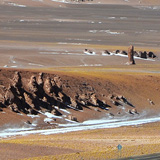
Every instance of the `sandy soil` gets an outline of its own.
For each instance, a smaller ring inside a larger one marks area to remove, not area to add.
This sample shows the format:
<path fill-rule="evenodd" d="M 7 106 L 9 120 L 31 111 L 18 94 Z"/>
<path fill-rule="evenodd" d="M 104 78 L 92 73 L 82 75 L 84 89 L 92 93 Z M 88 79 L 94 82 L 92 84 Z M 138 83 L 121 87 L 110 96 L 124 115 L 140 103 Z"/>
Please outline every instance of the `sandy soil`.
<path fill-rule="evenodd" d="M 84 56 L 83 50 L 86 48 L 96 51 L 99 56 L 103 50 L 106 49 L 113 51 L 117 49 L 126 50 L 130 44 L 135 45 L 137 50 L 143 51 L 146 50 L 155 52 L 158 56 L 160 51 L 159 46 L 160 27 L 159 24 L 159 8 L 138 7 L 122 5 L 104 5 L 98 4 L 89 5 L 85 3 L 83 4 L 65 4 L 65 7 L 55 7 L 54 9 L 50 6 L 46 6 L 46 5 L 39 7 L 34 6 L 20 7 L 12 5 L 0 5 L 0 15 L 1 19 L 0 23 L 1 27 L 0 36 L 0 55 L 4 56 L 0 61 L 1 67 L 22 68 L 31 68 L 63 66 L 99 65 L 116 64 L 122 64 L 126 63 L 126 58 L 119 58 L 119 62 L 116 58 L 111 57 L 97 56 L 96 58 L 89 56 Z M 32 1 L 31 3 L 38 4 L 43 2 Z M 6 0 L 5 3 L 9 3 Z M 18 1 L 14 2 L 18 4 Z M 127 1 L 122 3 L 128 3 Z M 142 60 L 140 63 L 144 63 Z M 52 2 L 54 4 L 58 3 Z"/>
<path fill-rule="evenodd" d="M 44 1 L 38 0 L 33 1 L 29 0 L 20 0 L 22 1 L 17 0 L 13 0 L 7 1 L 9 0 L 5 0 L 1 1 L 1 4 L 11 5 L 11 3 L 13 3 L 21 5 L 34 6 L 38 7 L 47 6 L 54 6 L 52 7 L 64 6 L 67 4 L 62 2 L 72 3 L 74 3 L 72 4 L 77 3 L 77 2 L 74 2 L 70 0 L 63 1 L 59 0 L 52 0 L 54 1 L 46 0 L 42 0 Z M 147 0 L 125 0 L 127 1 L 123 0 L 113 0 L 115 1 L 109 0 L 96 0 L 90 1 L 86 0 L 85 2 L 79 2 L 78 1 L 78 5 L 79 3 L 86 4 L 112 4 L 129 5 L 152 5 L 150 6 L 155 5 L 160 5 L 160 2 L 157 0 L 151 0 L 153 1 Z"/>
<path fill-rule="evenodd" d="M 121 157 L 135 156 L 137 155 L 150 154 L 160 152 L 159 147 L 160 142 L 159 139 L 159 123 L 154 123 L 150 125 L 145 125 L 130 127 L 126 127 L 111 129 L 96 130 L 90 131 L 74 132 L 66 134 L 61 134 L 46 136 L 39 136 L 35 135 L 22 137 L 18 137 L 15 139 L 0 140 L 1 152 L 0 150 L 1 156 L 5 159 L 34 159 L 32 160 L 39 159 L 69 159 L 73 160 L 77 159 L 78 160 L 83 158 L 88 160 L 89 159 L 115 159 L 120 156 L 117 149 L 117 145 L 119 144 L 123 145 Z M 7 149 L 7 154 L 3 151 Z M 15 151 L 11 150 L 15 147 Z"/>

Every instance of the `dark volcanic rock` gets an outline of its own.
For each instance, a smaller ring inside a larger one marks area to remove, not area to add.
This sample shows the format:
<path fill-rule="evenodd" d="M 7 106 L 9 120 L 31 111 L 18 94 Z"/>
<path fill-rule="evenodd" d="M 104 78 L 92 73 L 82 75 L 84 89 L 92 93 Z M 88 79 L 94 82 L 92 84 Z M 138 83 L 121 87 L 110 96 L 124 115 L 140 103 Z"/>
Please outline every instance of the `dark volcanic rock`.
<path fill-rule="evenodd" d="M 105 50 L 101 53 L 104 54 L 110 55 L 111 53 L 107 50 Z"/>
<path fill-rule="evenodd" d="M 150 58 L 155 58 L 157 56 L 152 52 L 151 51 L 147 53 L 147 56 Z"/>
<path fill-rule="evenodd" d="M 139 57 L 142 58 L 147 59 L 147 52 L 146 51 L 142 52 L 140 50 L 139 55 Z"/>
<path fill-rule="evenodd" d="M 127 52 L 123 50 L 122 52 L 121 50 L 119 54 L 126 55 L 127 55 Z"/>

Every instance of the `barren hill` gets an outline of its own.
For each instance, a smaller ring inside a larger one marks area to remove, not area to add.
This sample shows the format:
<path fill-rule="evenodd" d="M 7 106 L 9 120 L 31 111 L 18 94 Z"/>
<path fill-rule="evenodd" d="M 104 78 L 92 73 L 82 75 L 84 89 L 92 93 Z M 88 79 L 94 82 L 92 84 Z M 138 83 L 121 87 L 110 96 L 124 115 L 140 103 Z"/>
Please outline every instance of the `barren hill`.
<path fill-rule="evenodd" d="M 26 123 L 32 124 L 35 116 L 38 121 L 38 126 L 50 126 L 55 127 L 55 123 L 67 123 L 67 121 L 73 121 L 82 122 L 85 120 L 107 117 L 113 117 L 134 116 L 144 114 L 148 115 L 155 114 L 158 110 L 159 101 L 158 101 L 160 92 L 158 84 L 160 80 L 160 76 L 149 73 L 140 73 L 142 74 L 124 72 L 120 73 L 109 71 L 103 67 L 100 71 L 89 68 L 85 71 L 71 72 L 54 71 L 56 72 L 45 72 L 21 70 L 2 69 L 0 72 L 0 86 L 1 92 L 0 96 L 1 104 L 0 108 L 1 110 L 1 125 L 7 123 Z M 50 114 L 50 119 L 44 119 Z"/>

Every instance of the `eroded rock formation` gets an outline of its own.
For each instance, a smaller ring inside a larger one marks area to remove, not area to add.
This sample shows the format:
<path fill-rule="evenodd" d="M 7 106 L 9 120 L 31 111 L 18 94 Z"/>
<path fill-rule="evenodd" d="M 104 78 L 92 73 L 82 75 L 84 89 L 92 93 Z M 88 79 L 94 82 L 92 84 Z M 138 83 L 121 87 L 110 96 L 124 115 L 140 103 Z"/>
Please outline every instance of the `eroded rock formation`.
<path fill-rule="evenodd" d="M 128 49 L 128 52 L 129 64 L 135 64 L 134 55 L 134 46 L 131 45 Z"/>
<path fill-rule="evenodd" d="M 129 114 L 136 114 L 137 112 L 135 108 L 123 95 L 117 94 L 111 94 L 107 95 L 103 93 L 101 97 L 97 92 L 92 82 L 90 85 L 90 81 L 84 81 L 84 79 L 81 81 L 71 80 L 63 80 L 60 76 L 52 74 L 44 73 L 28 73 L 18 72 L 17 71 L 10 77 L 14 77 L 9 80 L 9 84 L 6 83 L 6 86 L 1 85 L 0 104 L 0 110 L 3 111 L 3 108 L 8 108 L 12 111 L 16 113 L 33 114 L 41 114 L 47 112 L 49 112 L 57 116 L 62 116 L 61 110 L 68 109 L 73 110 L 75 114 L 75 112 L 80 111 L 85 109 L 83 108 L 88 108 L 93 107 L 97 112 L 101 112 L 102 109 L 105 112 L 109 112 L 109 116 L 114 117 L 116 114 L 110 111 L 113 106 L 114 110 L 116 106 L 119 111 L 121 106 L 125 106 L 125 107 Z M 70 120 L 74 121 L 78 121 L 77 117 L 73 116 L 71 111 L 71 113 L 65 116 Z M 121 115 L 120 114 L 125 111 L 120 110 L 117 115 Z M 101 85 L 100 81 L 97 85 Z"/>

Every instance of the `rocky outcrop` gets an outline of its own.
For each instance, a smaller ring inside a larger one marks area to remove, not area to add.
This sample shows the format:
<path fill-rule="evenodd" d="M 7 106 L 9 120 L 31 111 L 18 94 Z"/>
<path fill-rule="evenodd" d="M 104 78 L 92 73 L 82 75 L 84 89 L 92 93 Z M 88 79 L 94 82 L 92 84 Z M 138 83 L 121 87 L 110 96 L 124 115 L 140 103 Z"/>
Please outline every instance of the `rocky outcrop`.
<path fill-rule="evenodd" d="M 2 105 L 5 101 L 5 97 L 1 94 L 0 95 L 0 102 Z"/>
<path fill-rule="evenodd" d="M 135 115 L 133 114 L 138 114 L 137 109 L 133 108 L 134 109 L 131 109 L 128 111 L 129 113 Z"/>
<path fill-rule="evenodd" d="M 120 50 L 116 50 L 115 53 L 115 54 L 119 54 L 120 52 Z"/>
<path fill-rule="evenodd" d="M 140 52 L 142 51 L 138 52 L 140 58 L 147 59 L 147 52 L 146 51 L 142 52 Z"/>
<path fill-rule="evenodd" d="M 43 87 L 44 84 L 43 79 L 43 73 L 39 73 L 37 80 L 37 84 L 42 87 Z"/>
<path fill-rule="evenodd" d="M 132 46 L 131 45 L 128 49 L 128 53 L 129 63 L 130 65 L 135 64 L 134 55 L 134 47 Z"/>
<path fill-rule="evenodd" d="M 34 108 L 35 107 L 33 103 L 33 101 L 29 94 L 28 95 L 25 91 L 24 94 L 24 99 L 27 104 L 31 107 Z"/>
<path fill-rule="evenodd" d="M 12 80 L 12 85 L 16 88 L 18 88 L 22 86 L 20 73 L 16 71 Z"/>
<path fill-rule="evenodd" d="M 18 108 L 16 104 L 12 104 L 8 106 L 13 112 L 19 113 L 19 112 Z"/>
<path fill-rule="evenodd" d="M 69 114 L 68 119 L 72 121 L 76 121 L 77 122 L 78 121 L 76 117 L 72 115 L 70 115 Z"/>
<path fill-rule="evenodd" d="M 62 84 L 63 86 L 61 78 L 59 76 L 55 76 L 53 79 L 53 80 L 55 84 L 58 88 L 62 89 Z"/>
<path fill-rule="evenodd" d="M 126 55 L 127 55 L 127 52 L 123 50 L 124 51 L 120 51 L 119 54 Z"/>
<path fill-rule="evenodd" d="M 95 93 L 94 93 L 92 94 L 91 94 L 90 98 L 91 102 L 94 106 L 98 106 L 98 101 L 97 97 Z"/>
<path fill-rule="evenodd" d="M 128 49 L 128 54 L 127 53 L 125 50 L 120 51 L 122 50 L 116 50 L 115 53 L 116 54 L 128 55 L 128 56 L 129 58 L 129 64 L 135 63 L 134 62 L 134 57 L 139 57 L 143 59 L 152 58 L 156 58 L 157 56 L 151 51 L 148 52 L 144 51 L 134 51 L 134 47 L 132 46 L 131 45 Z"/>
<path fill-rule="evenodd" d="M 110 55 L 111 54 L 108 50 L 104 50 L 103 52 L 102 50 L 102 55 Z"/>
<path fill-rule="evenodd" d="M 147 53 L 147 57 L 152 58 L 156 58 L 156 55 L 152 52 L 151 51 Z"/>
<path fill-rule="evenodd" d="M 33 75 L 34 76 L 31 76 L 30 80 L 27 87 L 29 88 L 27 89 L 31 92 L 36 93 L 38 90 L 36 79 L 37 78 Z"/>
<path fill-rule="evenodd" d="M 148 102 L 151 104 L 149 105 L 155 105 L 153 101 L 149 99 L 148 98 Z"/>
<path fill-rule="evenodd" d="M 13 87 L 11 86 L 10 85 L 5 94 L 5 104 L 12 104 L 14 102 L 15 98 L 15 96 L 13 92 Z"/>
<path fill-rule="evenodd" d="M 64 79 L 57 75 L 45 73 L 12 72 L 13 75 L 9 76 L 13 79 L 9 79 L 9 84 L 5 83 L 5 86 L 1 85 L 0 104 L 0 110 L 3 110 L 3 108 L 7 108 L 16 113 L 32 114 L 36 115 L 37 114 L 44 114 L 46 111 L 54 115 L 59 116 L 66 113 L 68 115 L 64 115 L 70 120 L 74 121 L 78 121 L 76 112 L 81 111 L 85 109 L 93 110 L 98 112 L 102 112 L 102 111 L 106 112 L 111 116 L 116 116 L 116 114 L 109 111 L 113 108 L 119 111 L 121 107 L 125 107 L 127 112 L 129 108 L 132 111 L 128 112 L 136 114 L 136 112 L 131 109 L 135 108 L 123 95 L 112 93 L 108 95 L 104 93 L 98 94 L 97 90 L 94 85 L 92 81 L 81 79 L 83 80 L 77 80 L 67 79 L 63 76 Z M 68 109 L 72 111 L 66 112 L 65 113 L 64 109 Z M 98 87 L 101 86 L 101 82 L 97 83 Z M 76 117 L 72 115 L 73 113 Z"/>
<path fill-rule="evenodd" d="M 47 94 L 51 94 L 52 92 L 52 87 L 51 78 L 49 77 L 47 77 L 44 83 L 44 90 Z"/>

